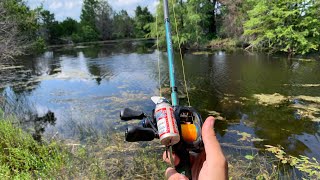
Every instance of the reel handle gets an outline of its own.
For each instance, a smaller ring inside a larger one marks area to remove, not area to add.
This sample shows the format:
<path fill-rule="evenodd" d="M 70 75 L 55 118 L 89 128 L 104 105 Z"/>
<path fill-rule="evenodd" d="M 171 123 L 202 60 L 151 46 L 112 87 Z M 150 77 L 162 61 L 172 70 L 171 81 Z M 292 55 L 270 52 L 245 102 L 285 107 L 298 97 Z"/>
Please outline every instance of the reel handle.
<path fill-rule="evenodd" d="M 179 143 L 173 146 L 173 151 L 179 156 L 180 162 L 175 168 L 176 169 L 178 173 L 184 174 L 188 179 L 192 179 L 191 165 L 190 160 L 190 156 L 189 152 L 185 146 L 185 144 L 181 142 L 179 142 Z"/>
<path fill-rule="evenodd" d="M 157 135 L 153 129 L 149 128 L 145 128 L 137 126 L 128 126 L 125 132 L 125 140 L 129 142 L 146 141 L 152 141 L 155 137 L 156 139 Z"/>
<path fill-rule="evenodd" d="M 125 109 L 121 110 L 120 115 L 120 119 L 126 121 L 127 121 L 135 119 L 141 120 L 146 117 L 144 112 L 140 111 L 136 111 L 129 108 L 123 108 Z"/>

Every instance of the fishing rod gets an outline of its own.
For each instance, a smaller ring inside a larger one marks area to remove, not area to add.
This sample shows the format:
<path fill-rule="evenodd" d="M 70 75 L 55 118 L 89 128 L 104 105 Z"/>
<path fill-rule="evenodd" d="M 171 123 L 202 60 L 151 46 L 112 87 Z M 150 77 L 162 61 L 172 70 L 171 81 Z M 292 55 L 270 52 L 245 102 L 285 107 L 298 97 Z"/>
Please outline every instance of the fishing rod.
<path fill-rule="evenodd" d="M 178 89 L 175 83 L 175 74 L 174 59 L 172 41 L 169 14 L 169 9 L 168 0 L 163 0 L 164 18 L 166 33 L 166 37 L 168 60 L 169 74 L 170 80 L 171 98 L 172 104 L 164 97 L 162 97 L 160 91 L 160 96 L 154 96 L 150 98 L 156 105 L 150 116 L 141 111 L 136 111 L 129 108 L 123 109 L 120 113 L 121 120 L 126 121 L 138 119 L 138 120 L 142 120 L 142 126 L 128 126 L 125 133 L 125 138 L 127 142 L 147 141 L 151 141 L 156 138 L 159 138 L 162 145 L 166 146 L 167 156 L 169 153 L 172 166 L 174 166 L 177 171 L 185 175 L 190 179 L 192 178 L 190 160 L 190 152 L 199 153 L 203 150 L 203 143 L 201 134 L 201 130 L 203 122 L 199 113 L 195 109 L 190 106 L 179 106 Z M 180 163 L 175 167 L 172 156 L 173 152 L 179 157 Z"/>

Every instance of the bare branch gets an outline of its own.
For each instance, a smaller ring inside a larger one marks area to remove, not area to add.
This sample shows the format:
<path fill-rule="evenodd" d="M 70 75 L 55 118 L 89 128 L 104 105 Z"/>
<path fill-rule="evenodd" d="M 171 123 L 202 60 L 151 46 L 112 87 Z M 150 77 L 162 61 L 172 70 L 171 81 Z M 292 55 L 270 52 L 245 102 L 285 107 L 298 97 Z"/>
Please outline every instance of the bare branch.
<path fill-rule="evenodd" d="M 24 39 L 26 39 L 19 34 L 18 25 L 16 21 L 8 14 L 4 6 L 3 2 L 0 2 L 0 61 L 12 60 L 14 56 L 21 55 L 22 55 L 24 50 L 25 50 Z"/>

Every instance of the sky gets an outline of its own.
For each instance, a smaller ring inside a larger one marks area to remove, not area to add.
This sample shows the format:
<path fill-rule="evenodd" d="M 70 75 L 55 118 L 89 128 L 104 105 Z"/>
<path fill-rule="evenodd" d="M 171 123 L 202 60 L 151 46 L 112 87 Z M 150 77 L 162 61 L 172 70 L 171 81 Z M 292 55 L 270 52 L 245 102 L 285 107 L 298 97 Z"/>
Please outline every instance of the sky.
<path fill-rule="evenodd" d="M 62 21 L 68 17 L 70 17 L 74 19 L 79 21 L 80 20 L 80 16 L 83 0 L 26 0 L 27 3 L 32 9 L 35 8 L 43 3 L 44 8 L 55 14 L 55 19 L 59 21 Z M 134 12 L 135 8 L 139 5 L 143 7 L 147 6 L 149 10 L 152 13 L 156 12 L 155 11 L 156 5 L 158 0 L 108 0 L 109 3 L 115 11 L 126 10 L 129 14 L 130 16 L 134 16 Z"/>

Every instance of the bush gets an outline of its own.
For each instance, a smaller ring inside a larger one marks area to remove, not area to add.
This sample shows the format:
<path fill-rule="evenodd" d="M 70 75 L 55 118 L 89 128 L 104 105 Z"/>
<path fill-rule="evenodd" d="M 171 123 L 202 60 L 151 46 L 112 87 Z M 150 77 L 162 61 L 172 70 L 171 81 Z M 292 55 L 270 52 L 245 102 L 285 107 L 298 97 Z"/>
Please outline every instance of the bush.
<path fill-rule="evenodd" d="M 35 41 L 32 46 L 32 50 L 36 52 L 34 53 L 43 53 L 47 48 L 47 46 L 45 41 L 42 37 L 38 37 Z"/>
<path fill-rule="evenodd" d="M 32 137 L 32 136 L 24 132 L 20 129 L 15 127 L 8 121 L 0 120 L 0 179 L 33 179 L 53 177 L 59 177 L 63 171 L 68 165 L 68 154 L 64 151 L 56 143 L 52 143 L 47 145 L 38 144 Z"/>

